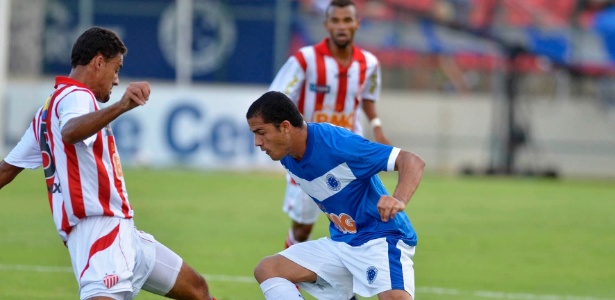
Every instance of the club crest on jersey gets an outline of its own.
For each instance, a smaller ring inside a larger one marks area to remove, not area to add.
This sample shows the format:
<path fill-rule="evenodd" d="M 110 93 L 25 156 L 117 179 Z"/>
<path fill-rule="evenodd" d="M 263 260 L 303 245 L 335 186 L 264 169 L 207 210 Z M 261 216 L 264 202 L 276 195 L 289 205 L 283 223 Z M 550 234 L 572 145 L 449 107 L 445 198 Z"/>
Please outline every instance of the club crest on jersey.
<path fill-rule="evenodd" d="M 339 191 L 341 188 L 341 183 L 334 175 L 330 174 L 329 173 L 326 177 L 326 181 L 327 185 L 331 190 L 335 191 Z"/>
<path fill-rule="evenodd" d="M 310 84 L 310 90 L 316 93 L 321 93 L 325 94 L 330 92 L 330 86 L 326 85 L 324 85 L 312 84 L 314 83 Z"/>
<path fill-rule="evenodd" d="M 119 276 L 116 274 L 109 274 L 111 275 L 107 275 L 103 278 L 103 282 L 105 286 L 109 289 L 119 282 Z"/>
<path fill-rule="evenodd" d="M 366 276 L 369 284 L 373 284 L 376 278 L 378 273 L 378 269 L 376 267 L 372 266 L 371 266 L 367 268 L 366 272 Z"/>

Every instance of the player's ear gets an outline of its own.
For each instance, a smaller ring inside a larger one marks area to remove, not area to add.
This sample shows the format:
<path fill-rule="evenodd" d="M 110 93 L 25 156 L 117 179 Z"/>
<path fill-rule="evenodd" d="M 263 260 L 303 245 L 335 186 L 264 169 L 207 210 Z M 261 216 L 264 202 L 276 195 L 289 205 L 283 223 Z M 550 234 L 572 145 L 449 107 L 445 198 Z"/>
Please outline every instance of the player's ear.
<path fill-rule="evenodd" d="M 100 69 L 100 68 L 105 61 L 105 59 L 103 55 L 99 53 L 92 59 L 93 64 L 94 62 L 94 68 L 95 66 L 96 70 Z"/>
<path fill-rule="evenodd" d="M 281 132 L 286 134 L 286 133 L 290 132 L 290 127 L 292 126 L 288 120 L 284 120 L 280 125 L 280 127 L 279 127 Z"/>

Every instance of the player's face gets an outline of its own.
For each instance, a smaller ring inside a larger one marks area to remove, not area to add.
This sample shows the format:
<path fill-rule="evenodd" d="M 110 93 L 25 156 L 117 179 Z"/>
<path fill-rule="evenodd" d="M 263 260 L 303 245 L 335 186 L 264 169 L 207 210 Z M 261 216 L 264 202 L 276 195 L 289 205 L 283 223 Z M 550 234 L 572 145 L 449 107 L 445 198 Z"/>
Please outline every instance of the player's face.
<path fill-rule="evenodd" d="M 270 156 L 272 160 L 277 161 L 286 156 L 289 152 L 289 138 L 285 131 L 286 130 L 281 130 L 282 124 L 278 127 L 270 123 L 264 123 L 261 117 L 258 116 L 248 119 L 248 122 L 250 129 L 254 134 L 255 140 L 255 146 L 259 147 L 263 151 Z"/>
<path fill-rule="evenodd" d="M 104 60 L 104 57 L 98 64 L 96 87 L 91 88 L 95 94 L 98 101 L 104 103 L 109 101 L 113 86 L 117 86 L 119 83 L 119 71 L 123 65 L 123 55 L 117 55 L 117 56 L 108 60 Z"/>
<path fill-rule="evenodd" d="M 332 6 L 328 9 L 324 25 L 330 35 L 331 39 L 338 48 L 345 48 L 353 42 L 355 31 L 359 29 L 360 23 L 357 17 L 356 7 L 352 5 L 342 7 Z"/>

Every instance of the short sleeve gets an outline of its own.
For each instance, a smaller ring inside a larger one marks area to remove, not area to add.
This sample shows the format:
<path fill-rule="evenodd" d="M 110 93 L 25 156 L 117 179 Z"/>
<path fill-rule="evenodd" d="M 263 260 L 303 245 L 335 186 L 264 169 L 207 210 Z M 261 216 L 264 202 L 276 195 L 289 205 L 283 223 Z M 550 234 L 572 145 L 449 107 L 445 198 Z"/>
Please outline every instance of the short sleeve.
<path fill-rule="evenodd" d="M 72 119 L 94 111 L 95 110 L 94 101 L 95 101 L 90 93 L 83 91 L 74 91 L 60 101 L 56 108 L 59 120 L 60 131 L 66 123 Z M 81 142 L 90 147 L 96 138 L 96 133 Z"/>
<path fill-rule="evenodd" d="M 32 122 L 29 128 L 24 134 L 21 139 L 4 160 L 8 163 L 14 166 L 22 168 L 35 169 L 42 165 L 42 158 L 39 146 L 34 132 Z"/>
<path fill-rule="evenodd" d="M 287 61 L 281 68 L 276 75 L 269 88 L 269 91 L 277 91 L 281 92 L 285 94 L 294 101 L 299 98 L 299 95 L 305 79 L 305 72 L 303 68 L 296 57 L 292 55 Z"/>

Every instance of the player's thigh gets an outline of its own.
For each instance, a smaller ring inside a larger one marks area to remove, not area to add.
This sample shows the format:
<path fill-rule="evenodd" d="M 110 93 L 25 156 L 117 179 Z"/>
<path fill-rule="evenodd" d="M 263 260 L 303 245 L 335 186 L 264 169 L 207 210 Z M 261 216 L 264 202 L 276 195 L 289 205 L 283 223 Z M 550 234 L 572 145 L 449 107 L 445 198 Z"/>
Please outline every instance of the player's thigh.
<path fill-rule="evenodd" d="M 171 290 L 164 296 L 175 299 L 208 299 L 209 295 L 209 290 L 206 282 L 204 278 L 190 266 L 184 262 L 183 262 L 175 283 Z"/>
<path fill-rule="evenodd" d="M 336 284 L 344 285 L 348 284 L 352 284 L 352 275 L 343 263 L 339 256 L 340 254 L 337 248 L 337 243 L 326 237 L 297 244 L 279 253 L 297 264 L 309 270 L 314 273 L 319 277 L 328 282 L 333 286 L 337 288 Z M 307 281 L 308 284 L 314 281 Z M 310 278 L 315 281 L 315 278 Z"/>
<path fill-rule="evenodd" d="M 414 274 L 412 258 L 416 247 L 406 245 L 402 240 L 381 238 L 367 242 L 363 245 L 354 247 L 347 245 L 340 245 L 341 256 L 346 266 L 354 276 L 353 280 L 354 292 L 365 297 L 369 297 L 393 290 L 405 291 L 407 295 L 414 295 Z"/>
<path fill-rule="evenodd" d="M 378 295 L 378 299 L 381 300 L 413 300 L 413 298 L 407 291 L 401 290 L 388 290 L 390 291 L 383 292 L 379 294 Z"/>
<path fill-rule="evenodd" d="M 172 289 L 178 279 L 178 277 L 182 268 L 183 260 L 176 253 L 157 241 L 156 246 L 156 253 L 154 265 L 151 273 L 143 285 L 142 289 L 155 294 L 164 296 Z"/>
<path fill-rule="evenodd" d="M 113 297 L 107 295 L 115 295 L 123 299 L 131 299 L 117 295 L 130 294 L 136 294 L 140 288 L 137 275 L 141 267 L 145 268 L 148 266 L 142 266 L 137 258 L 141 251 L 140 244 L 131 219 L 98 216 L 85 218 L 74 227 L 68 238 L 67 245 L 69 251 L 74 272 L 80 287 L 80 299 L 87 299 L 98 297 Z"/>

